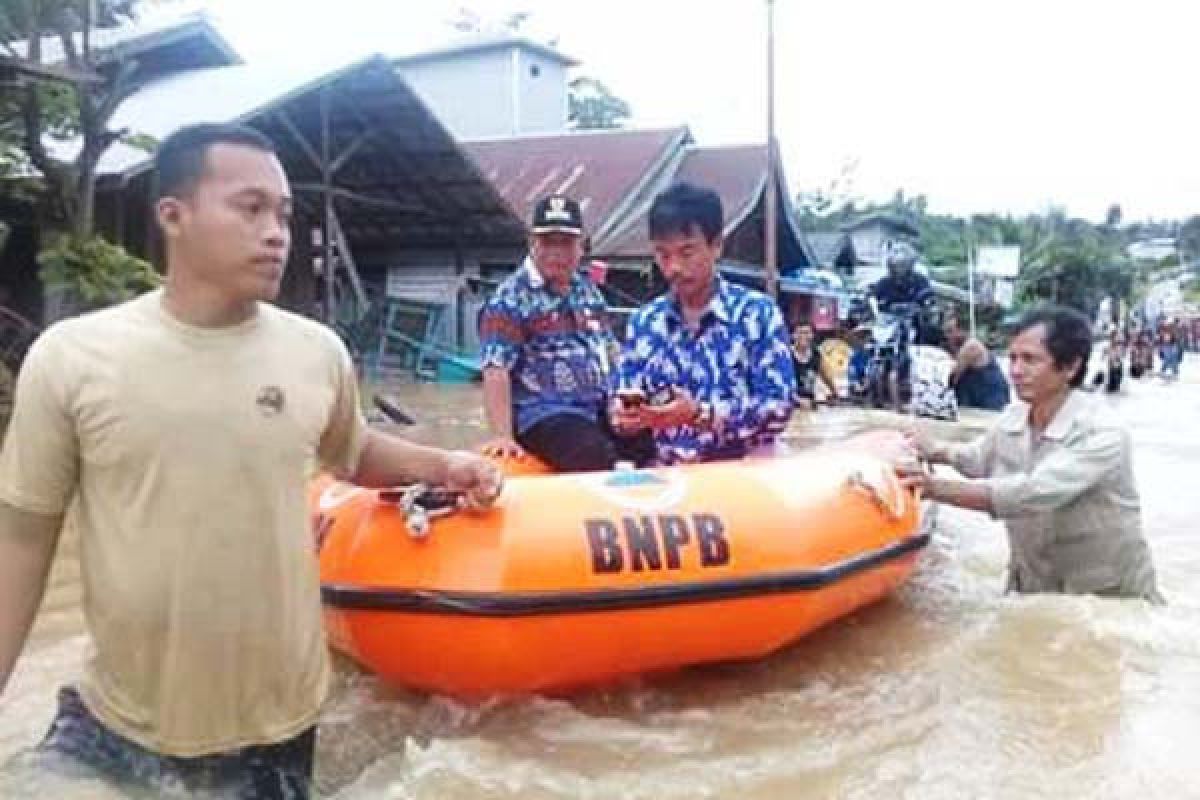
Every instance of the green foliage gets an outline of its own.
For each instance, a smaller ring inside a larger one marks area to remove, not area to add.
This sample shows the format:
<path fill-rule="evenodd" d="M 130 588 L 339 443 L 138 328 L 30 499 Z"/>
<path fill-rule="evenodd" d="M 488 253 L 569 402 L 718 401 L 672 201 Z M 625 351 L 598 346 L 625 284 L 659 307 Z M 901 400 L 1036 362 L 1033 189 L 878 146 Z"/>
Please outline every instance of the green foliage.
<path fill-rule="evenodd" d="M 1187 285 L 1185 285 L 1183 294 L 1186 302 L 1197 304 L 1200 304 L 1200 281 L 1194 281 Z"/>
<path fill-rule="evenodd" d="M 1179 231 L 1178 242 L 1184 258 L 1188 264 L 1194 264 L 1200 261 L 1200 215 L 1195 215 L 1188 218 L 1182 225 Z"/>
<path fill-rule="evenodd" d="M 93 236 L 83 239 L 64 235 L 57 237 L 38 257 L 41 279 L 48 289 L 57 290 L 80 299 L 85 307 L 96 307 L 121 302 L 159 285 L 162 279 L 151 265 L 99 236 Z"/>
<path fill-rule="evenodd" d="M 23 78 L 0 91 L 0 199 L 13 199 L 24 204 L 36 200 L 39 216 L 45 224 L 86 235 L 93 225 L 94 165 L 115 136 L 106 129 L 109 116 L 129 88 L 127 77 L 132 62 L 128 62 L 113 72 L 113 76 L 99 83 L 75 84 L 69 79 Z M 34 46 L 19 49 L 7 43 L 39 43 L 49 38 L 58 40 L 66 61 L 56 64 L 66 75 L 94 74 L 94 52 L 81 50 L 79 33 L 123 23 L 135 18 L 136 0 L 0 0 L 0 52 L 32 67 L 46 66 L 45 55 Z M 50 140 L 75 142 L 82 139 L 84 145 L 73 159 L 64 162 L 55 156 L 55 149 L 45 145 Z"/>
<path fill-rule="evenodd" d="M 149 154 L 153 154 L 157 149 L 159 142 L 156 138 L 148 134 L 140 133 L 127 133 L 121 137 L 120 141 L 124 144 L 141 150 Z"/>
<path fill-rule="evenodd" d="M 626 101 L 616 97 L 601 81 L 581 75 L 569 83 L 569 123 L 573 129 L 610 129 L 622 127 L 631 115 L 631 110 Z"/>

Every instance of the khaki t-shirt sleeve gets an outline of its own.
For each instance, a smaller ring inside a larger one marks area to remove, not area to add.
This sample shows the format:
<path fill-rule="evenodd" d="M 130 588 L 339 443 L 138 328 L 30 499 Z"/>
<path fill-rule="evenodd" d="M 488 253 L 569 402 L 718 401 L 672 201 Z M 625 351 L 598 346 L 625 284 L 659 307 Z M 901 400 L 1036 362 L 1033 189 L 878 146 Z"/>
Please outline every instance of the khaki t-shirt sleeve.
<path fill-rule="evenodd" d="M 76 426 L 66 386 L 71 365 L 57 354 L 60 349 L 55 342 L 55 334 L 52 330 L 34 343 L 27 355 L 17 380 L 13 407 L 0 458 L 0 500 L 21 510 L 37 514 L 60 515 L 65 512 L 75 493 L 79 476 L 79 448 Z"/>
<path fill-rule="evenodd" d="M 343 343 L 331 334 L 334 369 L 334 400 L 326 426 L 319 443 L 318 456 L 321 465 L 342 480 L 350 478 L 357 472 L 359 461 L 367 438 L 367 424 L 361 409 L 357 378 L 351 358 Z"/>

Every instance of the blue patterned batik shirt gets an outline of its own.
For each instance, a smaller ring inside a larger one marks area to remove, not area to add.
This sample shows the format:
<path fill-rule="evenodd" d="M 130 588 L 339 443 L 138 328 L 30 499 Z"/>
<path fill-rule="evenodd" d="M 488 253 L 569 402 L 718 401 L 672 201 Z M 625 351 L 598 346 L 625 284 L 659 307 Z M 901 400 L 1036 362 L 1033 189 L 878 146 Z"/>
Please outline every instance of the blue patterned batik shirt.
<path fill-rule="evenodd" d="M 608 325 L 607 306 L 598 288 L 580 273 L 573 275 L 565 296 L 553 292 L 529 259 L 501 284 L 480 313 L 479 325 L 482 367 L 500 367 L 510 372 L 515 432 L 520 435 L 545 418 L 559 413 L 570 413 L 595 419 L 604 406 L 613 376 L 609 365 L 617 344 Z"/>
<path fill-rule="evenodd" d="M 704 429 L 687 425 L 655 432 L 660 463 L 669 464 L 741 457 L 754 448 L 773 444 L 788 422 L 791 413 L 794 376 L 789 338 L 780 310 L 765 294 L 732 284 L 717 277 L 711 302 L 695 332 L 686 327 L 677 298 L 670 291 L 638 310 L 630 319 L 628 337 L 620 365 L 620 385 L 639 388 L 653 396 L 672 386 L 685 388 L 697 402 L 710 404 L 714 413 L 714 425 Z"/>

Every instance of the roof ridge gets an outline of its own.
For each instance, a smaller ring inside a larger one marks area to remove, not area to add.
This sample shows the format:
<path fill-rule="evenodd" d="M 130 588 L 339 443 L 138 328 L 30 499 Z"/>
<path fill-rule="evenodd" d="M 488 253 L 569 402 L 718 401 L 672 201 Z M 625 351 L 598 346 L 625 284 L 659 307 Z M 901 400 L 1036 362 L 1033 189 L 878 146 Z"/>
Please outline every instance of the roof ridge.
<path fill-rule="evenodd" d="M 585 138 L 583 137 L 649 134 L 675 135 L 688 130 L 686 125 L 650 128 L 624 128 L 569 130 L 553 132 L 534 132 L 511 135 L 462 139 L 463 144 L 485 144 L 498 142 L 521 141 L 544 139 Z"/>

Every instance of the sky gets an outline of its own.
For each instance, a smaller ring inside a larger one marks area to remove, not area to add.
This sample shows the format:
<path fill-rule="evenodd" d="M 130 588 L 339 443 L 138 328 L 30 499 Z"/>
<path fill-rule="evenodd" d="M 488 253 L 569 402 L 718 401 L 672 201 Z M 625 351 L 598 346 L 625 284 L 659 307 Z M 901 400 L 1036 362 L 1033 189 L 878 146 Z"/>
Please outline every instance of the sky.
<path fill-rule="evenodd" d="M 1127 220 L 1179 218 L 1200 212 L 1200 94 L 1196 87 L 1200 1 L 1177 0 L 776 0 L 776 130 L 791 192 L 826 189 L 839 174 L 848 172 L 852 196 L 882 201 L 901 188 L 909 195 L 925 194 L 933 212 L 1040 212 L 1054 206 L 1097 221 L 1117 202 Z M 700 145 L 762 142 L 766 135 L 766 0 L 178 0 L 158 0 L 158 14 L 203 7 L 246 60 L 323 59 L 339 64 L 376 52 L 397 56 L 439 46 L 456 35 L 448 23 L 465 7 L 490 22 L 516 11 L 531 12 L 525 33 L 583 62 L 576 72 L 600 79 L 634 108 L 633 126 L 688 125 Z"/>

